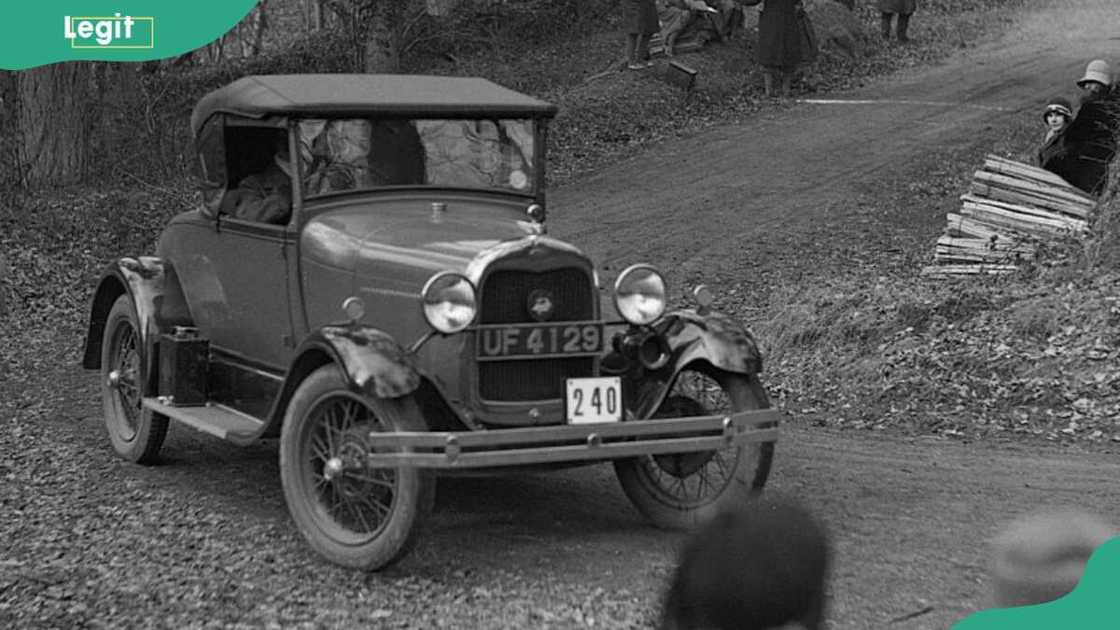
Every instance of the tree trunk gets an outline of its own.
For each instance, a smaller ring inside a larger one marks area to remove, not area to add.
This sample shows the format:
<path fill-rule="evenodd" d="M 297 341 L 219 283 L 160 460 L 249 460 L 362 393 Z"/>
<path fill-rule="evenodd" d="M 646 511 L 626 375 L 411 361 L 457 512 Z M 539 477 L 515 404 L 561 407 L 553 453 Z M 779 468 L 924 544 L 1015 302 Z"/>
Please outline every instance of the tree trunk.
<path fill-rule="evenodd" d="M 370 25 L 368 38 L 365 47 L 363 63 L 365 73 L 398 73 L 400 69 L 400 56 L 395 34 L 392 29 L 388 28 L 382 20 L 378 20 Z"/>
<path fill-rule="evenodd" d="M 79 62 L 53 64 L 25 71 L 18 76 L 20 111 L 18 148 L 24 187 L 37 187 L 49 185 L 64 185 L 79 182 L 87 175 L 89 165 L 93 91 L 92 64 Z"/>
<path fill-rule="evenodd" d="M 17 187 L 22 180 L 20 173 L 21 166 L 18 153 L 19 117 L 19 106 L 18 73 L 9 71 L 0 71 L 0 190 Z"/>

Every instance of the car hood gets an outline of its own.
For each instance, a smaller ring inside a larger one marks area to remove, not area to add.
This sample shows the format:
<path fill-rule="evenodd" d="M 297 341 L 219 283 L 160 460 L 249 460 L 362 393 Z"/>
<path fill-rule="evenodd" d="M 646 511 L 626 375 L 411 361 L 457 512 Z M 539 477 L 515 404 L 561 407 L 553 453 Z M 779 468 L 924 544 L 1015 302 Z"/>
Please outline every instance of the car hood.
<path fill-rule="evenodd" d="M 305 227 L 301 236 L 301 254 L 306 263 L 355 274 L 355 280 L 363 286 L 393 292 L 406 292 L 417 296 L 424 283 L 437 271 L 451 271 L 465 274 L 476 282 L 486 263 L 530 242 L 537 248 L 559 250 L 578 254 L 578 250 L 563 242 L 540 235 L 540 226 L 524 219 L 524 207 L 513 203 L 495 203 L 491 201 L 447 200 L 445 211 L 433 212 L 431 200 L 407 200 L 396 199 L 338 206 L 314 217 Z"/>

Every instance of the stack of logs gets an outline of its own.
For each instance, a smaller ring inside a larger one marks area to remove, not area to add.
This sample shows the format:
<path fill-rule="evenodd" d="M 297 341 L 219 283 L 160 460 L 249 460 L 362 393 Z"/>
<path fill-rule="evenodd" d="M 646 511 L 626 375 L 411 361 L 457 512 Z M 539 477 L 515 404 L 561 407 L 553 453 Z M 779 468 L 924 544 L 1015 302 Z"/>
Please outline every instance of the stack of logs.
<path fill-rule="evenodd" d="M 1003 274 L 1012 272 L 1033 259 L 1039 244 L 1072 237 L 1081 238 L 1088 234 L 1088 216 L 1095 204 L 1093 199 L 1049 171 L 989 154 L 982 169 L 976 172 L 968 193 L 961 197 L 962 207 L 959 213 L 949 213 L 946 233 L 936 242 L 935 265 L 924 267 L 922 275 L 941 276 Z"/>

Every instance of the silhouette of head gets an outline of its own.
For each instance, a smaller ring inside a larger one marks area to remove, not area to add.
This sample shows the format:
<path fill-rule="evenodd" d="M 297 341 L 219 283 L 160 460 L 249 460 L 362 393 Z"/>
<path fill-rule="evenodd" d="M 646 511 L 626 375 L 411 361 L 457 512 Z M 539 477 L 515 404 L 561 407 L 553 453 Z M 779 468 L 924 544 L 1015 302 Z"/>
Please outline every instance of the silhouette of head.
<path fill-rule="evenodd" d="M 825 529 L 803 508 L 785 500 L 761 498 L 719 515 L 695 534 L 686 545 L 666 598 L 662 618 L 661 630 L 768 630 L 782 628 L 820 629 L 823 623 L 826 577 L 830 560 L 830 548 Z"/>
<path fill-rule="evenodd" d="M 1094 517 L 1083 513 L 1066 511 L 1031 515 L 1015 521 L 993 540 L 993 602 L 996 607 L 1010 607 L 1040 604 L 1063 597 L 1076 587 L 1094 550 L 1112 536 L 1114 530 Z"/>

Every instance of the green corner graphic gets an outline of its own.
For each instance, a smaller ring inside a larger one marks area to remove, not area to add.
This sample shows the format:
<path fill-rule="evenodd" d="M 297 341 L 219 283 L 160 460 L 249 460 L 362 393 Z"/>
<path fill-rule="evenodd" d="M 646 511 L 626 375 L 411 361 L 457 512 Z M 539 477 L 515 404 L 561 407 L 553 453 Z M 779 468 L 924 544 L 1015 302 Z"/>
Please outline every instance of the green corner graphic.
<path fill-rule="evenodd" d="M 1116 591 L 1120 578 L 1120 538 L 1113 538 L 1098 548 L 1089 560 L 1081 581 L 1073 591 L 1061 599 L 1041 605 L 987 610 L 973 615 L 953 626 L 953 630 L 1053 630 L 1063 628 L 1075 628 L 1079 630 L 1102 630 L 1120 627 L 1120 606 L 1116 602 Z"/>
<path fill-rule="evenodd" d="M 206 45 L 233 29 L 254 7 L 258 0 L 196 0 L 192 2 L 170 2 L 163 0 L 57 0 L 50 2 L 20 2 L 4 8 L 5 22 L 11 26 L 0 44 L 0 70 L 22 70 L 59 62 L 82 60 L 137 62 L 177 56 Z"/>

